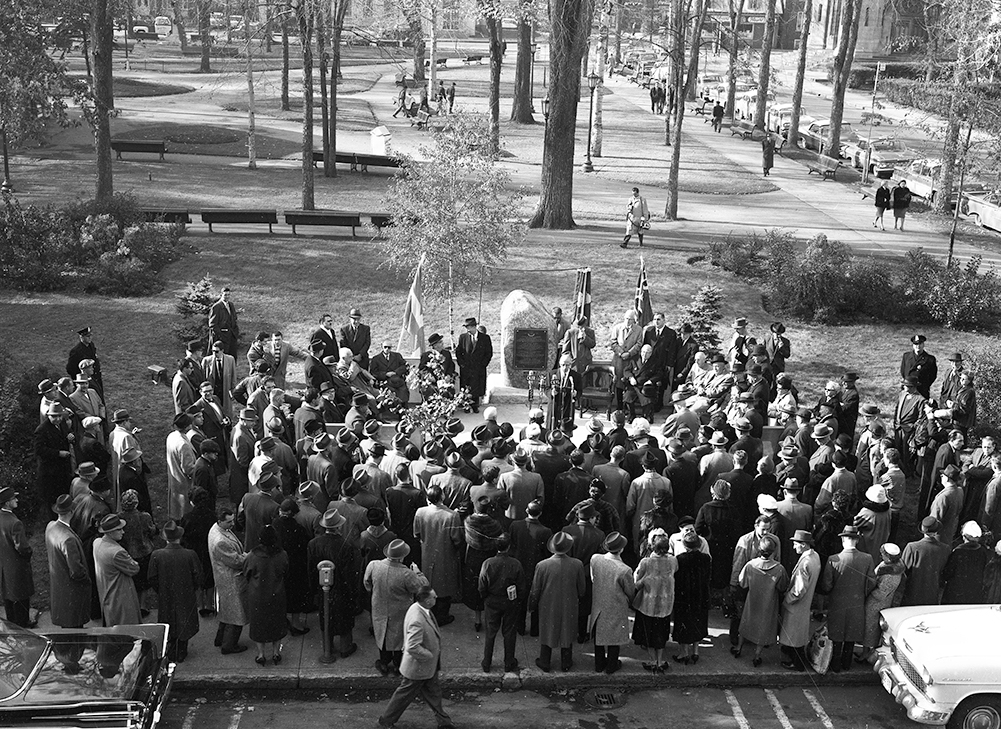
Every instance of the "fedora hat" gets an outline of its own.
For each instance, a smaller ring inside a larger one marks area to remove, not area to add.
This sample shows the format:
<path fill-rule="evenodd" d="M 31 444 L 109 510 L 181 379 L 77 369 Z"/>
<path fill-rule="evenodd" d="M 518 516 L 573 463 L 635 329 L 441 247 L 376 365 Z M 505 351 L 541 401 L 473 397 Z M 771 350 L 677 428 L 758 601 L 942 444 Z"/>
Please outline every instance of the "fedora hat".
<path fill-rule="evenodd" d="M 343 449 L 349 449 L 355 446 L 358 441 L 356 434 L 344 426 L 338 432 L 336 436 L 337 445 Z"/>
<path fill-rule="evenodd" d="M 57 499 L 55 503 L 52 507 L 52 510 L 57 514 L 67 514 L 72 512 L 74 507 L 73 498 L 68 494 L 62 494 Z"/>
<path fill-rule="evenodd" d="M 866 404 L 861 407 L 860 411 L 863 415 L 870 416 L 874 417 L 880 415 L 880 408 L 873 404 Z"/>
<path fill-rule="evenodd" d="M 861 537 L 861 535 L 857 528 L 853 525 L 848 525 L 837 535 L 840 537 L 852 537 L 857 539 Z"/>
<path fill-rule="evenodd" d="M 102 519 L 99 525 L 98 529 L 101 534 L 107 534 L 116 530 L 124 528 L 126 524 L 124 520 L 120 518 L 117 514 L 109 514 Z"/>
<path fill-rule="evenodd" d="M 558 446 L 563 444 L 566 440 L 566 436 L 562 431 L 558 430 L 554 430 L 549 433 L 547 438 L 547 442 L 551 445 Z"/>
<path fill-rule="evenodd" d="M 710 439 L 709 443 L 714 446 L 725 446 L 727 443 L 727 439 L 725 434 L 721 431 L 715 431 Z"/>
<path fill-rule="evenodd" d="M 565 532 L 560 531 L 551 537 L 547 546 L 550 552 L 554 554 L 565 554 L 571 549 L 574 542 L 573 537 Z"/>
<path fill-rule="evenodd" d="M 961 475 L 961 471 L 955 464 L 950 464 L 941 471 L 941 476 L 948 478 L 953 481 L 957 481 Z"/>
<path fill-rule="evenodd" d="M 445 432 L 451 436 L 455 436 L 462 432 L 465 427 L 459 418 L 454 417 L 447 420 L 445 424 Z"/>
<path fill-rule="evenodd" d="M 628 539 L 618 532 L 611 532 L 605 539 L 602 545 L 606 552 L 621 552 L 625 547 Z"/>
<path fill-rule="evenodd" d="M 42 395 L 48 392 L 56 387 L 55 383 L 49 378 L 44 379 L 38 384 L 37 389 L 38 394 Z"/>
<path fill-rule="evenodd" d="M 736 317 L 733 322 L 733 328 L 742 328 L 747 326 L 748 324 L 746 317 Z"/>
<path fill-rule="evenodd" d="M 593 503 L 589 500 L 586 500 L 577 510 L 577 518 L 583 520 L 589 520 L 598 514 Z"/>
<path fill-rule="evenodd" d="M 428 344 L 433 346 L 444 339 L 440 333 L 432 333 L 428 338 Z"/>
<path fill-rule="evenodd" d="M 184 528 L 179 525 L 173 520 L 169 520 L 164 526 L 162 532 L 165 540 L 170 541 L 178 540 L 184 535 Z"/>
<path fill-rule="evenodd" d="M 326 449 L 332 444 L 332 440 L 327 432 L 321 432 L 313 441 L 313 449 L 316 451 L 320 451 Z"/>
<path fill-rule="evenodd" d="M 380 424 L 378 420 L 374 419 L 368 419 L 364 424 L 363 429 L 363 433 L 368 436 L 373 436 L 378 434 L 380 428 Z"/>
<path fill-rule="evenodd" d="M 311 500 L 320 493 L 320 488 L 319 484 L 313 481 L 308 481 L 301 484 L 297 490 L 297 497 L 302 500 Z"/>
<path fill-rule="evenodd" d="M 458 468 L 462 462 L 462 458 L 458 452 L 454 451 L 446 455 L 445 461 L 445 465 L 450 468 Z"/>
<path fill-rule="evenodd" d="M 771 331 L 776 334 L 782 334 L 786 332 L 786 328 L 782 322 L 775 322 L 770 325 Z"/>
<path fill-rule="evenodd" d="M 530 458 L 529 454 L 521 450 L 516 450 L 512 457 L 514 463 L 520 466 L 524 466 L 529 462 Z"/>
<path fill-rule="evenodd" d="M 811 436 L 814 439 L 821 439 L 830 437 L 833 431 L 829 426 L 824 423 L 820 423 L 814 427 Z"/>
<path fill-rule="evenodd" d="M 14 488 L 10 486 L 0 489 L 0 504 L 6 503 L 8 501 L 14 498 L 18 495 Z"/>
<path fill-rule="evenodd" d="M 130 448 L 121 455 L 121 460 L 126 463 L 130 463 L 137 460 L 142 457 L 143 453 L 140 449 L 136 448 Z"/>
<path fill-rule="evenodd" d="M 320 520 L 320 526 L 325 529 L 332 529 L 342 527 L 348 520 L 336 510 L 338 509 L 328 509 L 322 516 Z"/>
<path fill-rule="evenodd" d="M 470 435 L 473 442 L 482 444 L 488 442 L 491 438 L 491 432 L 489 427 L 485 424 L 480 424 L 473 428 Z"/>
<path fill-rule="evenodd" d="M 83 478 L 94 478 L 101 472 L 94 462 L 87 462 L 81 463 L 77 469 L 77 475 Z"/>
<path fill-rule="evenodd" d="M 48 408 L 46 414 L 50 416 L 57 415 L 63 415 L 68 412 L 61 403 L 57 402 L 53 402 Z"/>
<path fill-rule="evenodd" d="M 804 543 L 809 544 L 813 544 L 813 536 L 810 531 L 804 530 L 795 530 L 794 534 L 791 538 L 791 541 Z"/>
<path fill-rule="evenodd" d="M 410 554 L 411 550 L 410 546 L 401 539 L 394 539 L 385 546 L 383 552 L 385 557 L 392 559 L 399 560 L 403 559 Z"/>
<path fill-rule="evenodd" d="M 240 410 L 239 417 L 241 420 L 252 421 L 257 421 L 259 418 L 258 413 L 252 408 L 247 407 Z"/>
<path fill-rule="evenodd" d="M 465 327 L 476 326 L 478 322 L 475 317 L 467 317 L 464 321 L 463 326 Z"/>
<path fill-rule="evenodd" d="M 797 446 L 793 444 L 786 444 L 782 446 L 778 456 L 782 459 L 792 459 L 799 456 L 800 452 Z"/>
<path fill-rule="evenodd" d="M 349 312 L 348 317 L 354 319 L 358 319 L 362 317 L 362 314 L 359 308 L 351 308 Z"/>
<path fill-rule="evenodd" d="M 735 430 L 742 432 L 747 432 L 751 431 L 753 426 L 748 418 L 742 416 L 737 418 L 734 423 Z"/>
<path fill-rule="evenodd" d="M 599 417 L 593 417 L 589 422 L 588 426 L 589 430 L 593 433 L 602 433 L 605 427 Z"/>
<path fill-rule="evenodd" d="M 441 446 L 438 442 L 432 440 L 425 443 L 422 449 L 422 455 L 429 460 L 434 460 L 443 456 L 443 450 Z"/>
<path fill-rule="evenodd" d="M 796 478 L 787 478 L 782 486 L 783 490 L 788 491 L 795 492 L 799 492 L 803 490 L 803 487 Z"/>
<path fill-rule="evenodd" d="M 962 354 L 958 352 L 955 352 L 948 357 L 948 361 L 962 362 L 963 360 Z"/>

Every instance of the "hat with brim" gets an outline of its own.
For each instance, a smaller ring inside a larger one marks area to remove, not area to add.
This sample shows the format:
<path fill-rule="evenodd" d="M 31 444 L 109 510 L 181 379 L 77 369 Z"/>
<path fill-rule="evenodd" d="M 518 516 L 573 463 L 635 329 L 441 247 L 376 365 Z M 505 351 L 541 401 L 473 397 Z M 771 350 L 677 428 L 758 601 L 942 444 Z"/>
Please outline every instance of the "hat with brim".
<path fill-rule="evenodd" d="M 57 402 L 53 402 L 48 408 L 46 414 L 50 416 L 60 416 L 66 414 L 67 410 L 65 408 L 61 403 Z"/>
<path fill-rule="evenodd" d="M 961 353 L 955 352 L 948 357 L 948 361 L 958 362 L 962 362 L 963 358 Z"/>
<path fill-rule="evenodd" d="M 667 443 L 667 451 L 673 455 L 678 456 L 685 452 L 684 446 L 680 439 L 676 438 L 671 438 Z"/>
<path fill-rule="evenodd" d="M 80 464 L 77 469 L 77 475 L 83 478 L 94 478 L 101 472 L 94 462 L 89 461 Z"/>
<path fill-rule="evenodd" d="M 443 339 L 442 335 L 438 333 L 432 333 L 428 338 L 428 344 L 433 346 L 439 342 Z"/>
<path fill-rule="evenodd" d="M 170 541 L 180 540 L 184 533 L 184 528 L 179 525 L 174 521 L 170 519 L 164 526 L 162 531 L 165 540 Z"/>
<path fill-rule="evenodd" d="M 724 446 L 727 444 L 727 440 L 726 436 L 723 432 L 719 431 L 715 431 L 709 442 L 712 446 Z"/>
<path fill-rule="evenodd" d="M 410 554 L 411 550 L 410 546 L 401 539 L 394 539 L 386 545 L 383 551 L 385 557 L 396 560 L 401 560 Z"/>
<path fill-rule="evenodd" d="M 348 317 L 354 319 L 359 319 L 363 316 L 359 308 L 352 308 L 349 312 Z"/>
<path fill-rule="evenodd" d="M 830 437 L 833 432 L 829 426 L 824 423 L 820 423 L 814 427 L 811 436 L 814 439 L 821 439 Z"/>
<path fill-rule="evenodd" d="M 476 326 L 477 324 L 477 320 L 474 316 L 465 318 L 463 326 L 465 327 Z"/>
<path fill-rule="evenodd" d="M 62 494 L 57 499 L 55 503 L 52 507 L 52 510 L 59 515 L 71 513 L 74 509 L 73 498 L 68 494 Z"/>
<path fill-rule="evenodd" d="M 926 339 L 925 335 L 921 334 L 915 334 L 910 339 L 911 344 L 921 344 L 925 343 L 927 339 Z"/>
<path fill-rule="evenodd" d="M 794 534 L 791 538 L 791 541 L 809 544 L 813 544 L 813 535 L 808 530 L 795 530 Z"/>
<path fill-rule="evenodd" d="M 343 449 L 349 449 L 358 443 L 358 436 L 352 431 L 345 427 L 342 427 L 338 432 L 336 436 L 336 441 L 338 446 Z"/>
<path fill-rule="evenodd" d="M 55 383 L 50 379 L 44 379 L 38 384 L 37 389 L 38 394 L 44 394 L 50 391 L 56 387 Z"/>
<path fill-rule="evenodd" d="M 565 532 L 560 531 L 551 537 L 547 546 L 550 552 L 554 554 L 565 554 L 571 549 L 574 542 L 574 538 Z"/>
<path fill-rule="evenodd" d="M 888 500 L 885 488 L 879 484 L 874 484 L 867 489 L 865 493 L 865 499 L 876 504 L 882 504 L 887 503 Z"/>
<path fill-rule="evenodd" d="M 258 413 L 252 408 L 244 408 L 240 410 L 239 419 L 247 421 L 257 421 L 259 418 Z"/>
<path fill-rule="evenodd" d="M 770 325 L 771 331 L 776 334 L 783 334 L 786 330 L 786 328 L 782 322 L 775 322 Z"/>
<path fill-rule="evenodd" d="M 17 496 L 17 491 L 12 487 L 8 486 L 0 489 L 0 504 L 5 503 L 10 500 Z"/>
<path fill-rule="evenodd" d="M 881 411 L 876 405 L 870 404 L 865 404 L 860 409 L 861 414 L 874 417 L 879 415 Z"/>
<path fill-rule="evenodd" d="M 329 447 L 333 442 L 328 433 L 322 431 L 313 441 L 313 449 L 316 451 L 321 451 Z"/>
<path fill-rule="evenodd" d="M 606 552 L 613 553 L 621 552 L 627 544 L 627 538 L 618 532 L 611 532 L 605 539 L 602 546 Z"/>
<path fill-rule="evenodd" d="M 473 428 L 470 435 L 472 440 L 477 443 L 487 443 L 491 438 L 491 432 L 489 427 L 485 424 L 480 424 Z"/>
<path fill-rule="evenodd" d="M 791 445 L 784 445 L 779 452 L 779 457 L 784 460 L 790 460 L 798 457 L 800 452 L 797 446 L 789 444 Z"/>
<path fill-rule="evenodd" d="M 512 459 L 516 465 L 523 466 L 529 462 L 530 458 L 529 454 L 528 454 L 520 450 L 518 450 L 513 454 Z"/>
<path fill-rule="evenodd" d="M 855 371 L 850 371 L 843 374 L 841 379 L 845 382 L 855 382 L 859 380 L 859 376 Z"/>
<path fill-rule="evenodd" d="M 311 500 L 320 493 L 320 488 L 319 484 L 313 481 L 308 481 L 301 484 L 297 490 L 297 495 L 300 500 Z"/>
<path fill-rule="evenodd" d="M 854 525 L 848 525 L 837 535 L 840 537 L 850 537 L 858 539 L 862 536 L 859 531 Z"/>
<path fill-rule="evenodd" d="M 336 510 L 338 509 L 328 509 L 322 516 L 320 520 L 320 527 L 326 529 L 334 529 L 343 526 L 348 520 Z"/>
<path fill-rule="evenodd" d="M 709 362 L 710 364 L 725 363 L 727 358 L 721 353 L 715 353 L 710 357 Z"/>
<path fill-rule="evenodd" d="M 124 529 L 127 523 L 116 514 L 109 514 L 102 519 L 99 525 L 98 529 L 101 534 L 106 534 L 120 529 Z"/>
<path fill-rule="evenodd" d="M 803 487 L 796 478 L 787 478 L 782 486 L 783 490 L 793 492 L 801 492 L 803 489 Z"/>
<path fill-rule="evenodd" d="M 432 440 L 425 443 L 422 449 L 422 454 L 426 460 L 435 460 L 439 458 L 443 455 L 443 449 L 437 442 Z"/>
<path fill-rule="evenodd" d="M 380 424 L 378 420 L 372 419 L 368 419 L 365 423 L 363 427 L 363 433 L 368 436 L 373 436 L 379 433 L 380 428 Z"/>
<path fill-rule="evenodd" d="M 352 405 L 356 408 L 368 405 L 368 396 L 363 393 L 355 393 L 352 398 Z"/>
<path fill-rule="evenodd" d="M 121 460 L 126 463 L 130 463 L 139 460 L 143 454 L 141 450 L 137 448 L 132 448 L 122 453 Z"/>
<path fill-rule="evenodd" d="M 746 317 L 737 317 L 733 322 L 733 328 L 741 328 L 746 327 L 748 323 Z"/>
<path fill-rule="evenodd" d="M 734 423 L 734 429 L 740 432 L 747 432 L 751 431 L 753 426 L 748 418 L 744 417 L 738 417 Z"/>
<path fill-rule="evenodd" d="M 750 391 L 744 391 L 746 392 L 741 392 L 737 398 L 738 402 L 749 403 L 754 403 L 757 399 Z"/>
<path fill-rule="evenodd" d="M 579 520 L 589 520 L 593 518 L 598 514 L 592 502 L 589 500 L 583 503 L 577 510 L 577 516 Z"/>
<path fill-rule="evenodd" d="M 950 464 L 941 471 L 941 476 L 945 477 L 954 482 L 958 480 L 961 474 L 960 470 L 955 464 Z"/>

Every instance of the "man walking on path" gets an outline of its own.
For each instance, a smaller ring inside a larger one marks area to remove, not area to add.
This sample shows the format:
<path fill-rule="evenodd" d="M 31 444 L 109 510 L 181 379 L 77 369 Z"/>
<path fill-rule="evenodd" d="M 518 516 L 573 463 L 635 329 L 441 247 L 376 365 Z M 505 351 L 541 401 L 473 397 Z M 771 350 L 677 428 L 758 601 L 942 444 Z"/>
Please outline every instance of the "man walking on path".
<path fill-rule="evenodd" d="M 393 727 L 413 700 L 420 695 L 433 711 L 440 729 L 455 727 L 442 705 L 442 692 L 439 678 L 441 645 L 439 625 L 432 612 L 436 599 L 435 590 L 429 586 L 424 586 L 417 594 L 416 601 L 407 611 L 404 627 L 405 645 L 400 669 L 403 679 L 393 695 L 385 712 L 378 720 L 380 727 Z"/>
<path fill-rule="evenodd" d="M 646 200 L 639 194 L 639 188 L 633 187 L 632 196 L 627 203 L 626 225 L 625 234 L 620 247 L 627 248 L 632 235 L 637 235 L 640 247 L 643 247 L 643 231 L 649 227 L 650 212 Z"/>

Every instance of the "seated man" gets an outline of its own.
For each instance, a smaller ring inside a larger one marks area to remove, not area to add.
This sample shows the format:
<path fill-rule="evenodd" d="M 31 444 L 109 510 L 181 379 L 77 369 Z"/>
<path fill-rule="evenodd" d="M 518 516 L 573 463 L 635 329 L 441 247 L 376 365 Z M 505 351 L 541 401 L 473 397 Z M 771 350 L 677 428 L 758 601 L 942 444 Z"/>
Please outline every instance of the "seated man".
<path fill-rule="evenodd" d="M 392 350 L 391 342 L 384 341 L 380 352 L 371 358 L 369 371 L 373 378 L 375 384 L 379 387 L 388 387 L 403 405 L 408 404 L 410 395 L 406 378 L 410 368 L 401 354 Z"/>
<path fill-rule="evenodd" d="M 734 379 L 730 371 L 725 358 L 722 354 L 718 353 L 710 358 L 713 368 L 713 372 L 696 391 L 696 395 L 688 401 L 690 408 L 700 414 L 718 410 L 725 405 L 734 384 Z"/>
<path fill-rule="evenodd" d="M 628 407 L 631 419 L 636 418 L 638 405 L 644 418 L 652 419 L 655 404 L 659 403 L 659 387 L 664 374 L 663 367 L 652 358 L 653 346 L 646 344 L 641 348 L 639 359 L 632 361 L 626 369 L 625 378 L 625 392 L 623 398 L 624 404 Z"/>

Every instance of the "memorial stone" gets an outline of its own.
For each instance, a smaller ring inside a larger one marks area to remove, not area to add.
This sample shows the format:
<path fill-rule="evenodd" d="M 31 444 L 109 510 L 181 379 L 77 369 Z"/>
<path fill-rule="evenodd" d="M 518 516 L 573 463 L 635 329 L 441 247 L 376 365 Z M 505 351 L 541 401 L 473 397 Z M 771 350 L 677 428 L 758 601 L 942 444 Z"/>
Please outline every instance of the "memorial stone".
<path fill-rule="evenodd" d="M 504 300 L 501 310 L 501 387 L 527 388 L 526 374 L 529 369 L 547 371 L 552 367 L 556 353 L 556 325 L 548 308 L 534 295 L 522 290 L 514 290 Z"/>

